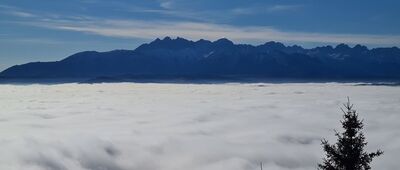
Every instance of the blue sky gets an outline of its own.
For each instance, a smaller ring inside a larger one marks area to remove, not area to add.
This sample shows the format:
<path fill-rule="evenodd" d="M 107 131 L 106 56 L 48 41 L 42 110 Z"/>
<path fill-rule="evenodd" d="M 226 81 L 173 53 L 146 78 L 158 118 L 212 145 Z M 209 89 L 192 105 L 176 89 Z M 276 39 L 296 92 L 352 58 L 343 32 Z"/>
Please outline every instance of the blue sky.
<path fill-rule="evenodd" d="M 223 37 L 228 38 L 238 43 L 260 44 L 267 41 L 279 41 L 288 44 L 297 44 L 307 47 L 312 47 L 320 45 L 334 45 L 342 42 L 350 44 L 364 44 L 371 48 L 381 46 L 385 47 L 400 46 L 400 0 L 339 0 L 331 1 L 325 0 L 213 0 L 109 0 L 1 0 L 0 5 L 0 71 L 12 65 L 33 61 L 50 61 L 59 60 L 76 52 L 89 50 L 106 51 L 116 49 L 133 49 L 142 44 L 158 37 L 170 36 L 174 37 L 178 36 L 194 40 L 202 38 L 213 40 Z"/>

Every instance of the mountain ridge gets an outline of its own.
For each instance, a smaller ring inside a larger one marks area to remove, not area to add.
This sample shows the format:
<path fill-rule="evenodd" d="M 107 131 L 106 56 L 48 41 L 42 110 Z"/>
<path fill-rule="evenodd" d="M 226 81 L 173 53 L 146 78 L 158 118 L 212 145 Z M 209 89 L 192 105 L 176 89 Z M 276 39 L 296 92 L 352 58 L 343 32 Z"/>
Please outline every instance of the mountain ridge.
<path fill-rule="evenodd" d="M 365 46 L 359 45 L 352 47 L 345 44 L 340 44 L 335 47 L 325 46 L 306 49 L 298 45 L 286 46 L 279 42 L 272 41 L 259 45 L 235 44 L 225 37 L 215 41 L 203 40 L 193 41 L 178 37 L 174 39 L 166 37 L 162 39 L 157 39 L 149 43 L 143 44 L 133 50 L 115 50 L 106 52 L 88 51 L 76 53 L 58 61 L 48 62 L 35 62 L 13 66 L 0 73 L 0 77 L 7 78 L 92 78 L 105 76 L 110 77 L 125 75 L 147 75 L 152 76 L 157 75 L 170 77 L 203 75 L 272 78 L 329 79 L 350 79 L 354 78 L 375 79 L 395 79 L 400 80 L 400 49 L 396 47 L 370 49 Z"/>

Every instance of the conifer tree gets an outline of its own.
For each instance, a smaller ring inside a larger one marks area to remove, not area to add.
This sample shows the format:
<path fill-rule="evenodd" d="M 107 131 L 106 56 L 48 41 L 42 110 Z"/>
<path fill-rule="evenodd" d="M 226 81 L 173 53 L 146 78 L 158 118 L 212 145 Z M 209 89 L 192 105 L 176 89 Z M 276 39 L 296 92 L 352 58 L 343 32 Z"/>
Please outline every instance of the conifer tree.
<path fill-rule="evenodd" d="M 326 153 L 326 158 L 323 159 L 323 163 L 318 165 L 319 170 L 367 170 L 371 169 L 370 164 L 372 159 L 383 154 L 383 151 L 379 150 L 375 152 L 367 153 L 364 149 L 367 144 L 365 137 L 362 131 L 363 127 L 363 121 L 358 119 L 358 113 L 353 108 L 353 104 L 351 104 L 349 98 L 346 104 L 344 104 L 342 110 L 344 114 L 341 122 L 344 132 L 340 133 L 336 131 L 335 132 L 338 139 L 336 143 L 332 145 L 328 143 L 328 141 L 324 139 L 322 141 L 323 148 Z"/>

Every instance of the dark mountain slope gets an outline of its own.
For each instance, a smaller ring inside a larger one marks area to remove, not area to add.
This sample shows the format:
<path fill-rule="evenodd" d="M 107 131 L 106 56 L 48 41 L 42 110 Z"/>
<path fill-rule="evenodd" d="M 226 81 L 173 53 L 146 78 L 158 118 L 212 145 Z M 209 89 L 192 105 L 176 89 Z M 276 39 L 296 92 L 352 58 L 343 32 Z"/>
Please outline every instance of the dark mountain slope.
<path fill-rule="evenodd" d="M 0 73 L 1 77 L 26 78 L 69 78 L 132 75 L 138 75 L 151 77 L 156 75 L 169 77 L 178 76 L 190 76 L 203 75 L 249 77 L 274 78 L 335 79 L 350 79 L 354 78 L 371 79 L 400 79 L 400 49 L 396 47 L 390 48 L 376 48 L 371 50 L 364 46 L 358 45 L 352 48 L 345 44 L 341 44 L 335 47 L 328 46 L 305 49 L 299 46 L 286 46 L 278 42 L 269 42 L 258 46 L 235 44 L 227 39 L 221 39 L 213 42 L 205 40 L 191 41 L 182 38 L 172 39 L 167 37 L 163 39 L 157 39 L 148 44 L 144 44 L 133 50 L 118 50 L 106 52 L 98 52 L 90 51 L 78 53 L 70 56 L 63 60 L 54 62 L 37 62 L 13 66 Z"/>

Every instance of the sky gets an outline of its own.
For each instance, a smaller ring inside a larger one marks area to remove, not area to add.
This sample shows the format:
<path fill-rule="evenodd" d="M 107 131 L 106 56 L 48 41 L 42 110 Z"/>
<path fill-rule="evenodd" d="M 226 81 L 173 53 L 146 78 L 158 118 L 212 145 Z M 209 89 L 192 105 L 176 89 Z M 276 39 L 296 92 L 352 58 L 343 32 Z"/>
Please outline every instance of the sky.
<path fill-rule="evenodd" d="M 165 36 L 176 37 L 181 37 L 193 40 L 204 39 L 214 40 L 225 37 L 237 43 L 255 44 L 261 44 L 268 41 L 278 41 L 289 45 L 296 44 L 309 48 L 324 45 L 335 45 L 339 43 L 346 43 L 351 45 L 362 44 L 371 48 L 400 46 L 400 23 L 398 19 L 400 15 L 400 0 L 355 0 L 351 1 L 345 0 L 326 1 L 316 0 L 199 0 L 94 0 L 17 0 L 0 0 L 0 71 L 12 65 L 35 61 L 52 61 L 59 60 L 77 52 L 90 50 L 105 51 L 116 49 L 134 49 L 139 45 Z"/>

